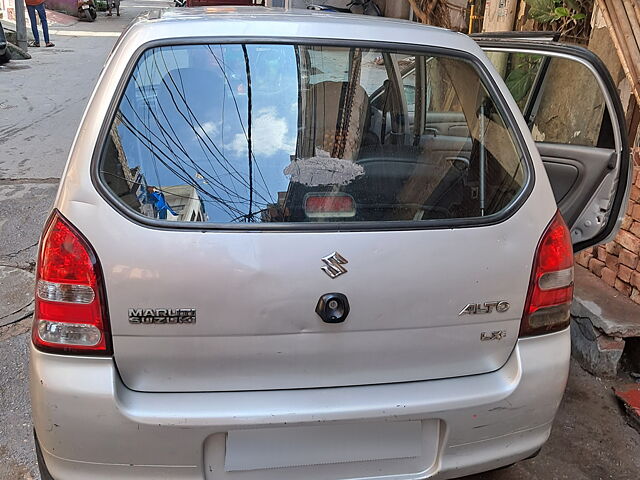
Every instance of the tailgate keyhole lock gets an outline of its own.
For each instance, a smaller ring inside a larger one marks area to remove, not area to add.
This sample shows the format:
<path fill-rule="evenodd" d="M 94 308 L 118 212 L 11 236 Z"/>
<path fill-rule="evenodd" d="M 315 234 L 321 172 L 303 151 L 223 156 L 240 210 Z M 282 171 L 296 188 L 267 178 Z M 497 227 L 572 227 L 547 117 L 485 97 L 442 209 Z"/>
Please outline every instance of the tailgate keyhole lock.
<path fill-rule="evenodd" d="M 328 293 L 321 296 L 316 307 L 316 312 L 322 319 L 326 323 L 340 323 L 344 322 L 348 315 L 350 310 L 348 299 L 344 294 L 338 293 Z"/>

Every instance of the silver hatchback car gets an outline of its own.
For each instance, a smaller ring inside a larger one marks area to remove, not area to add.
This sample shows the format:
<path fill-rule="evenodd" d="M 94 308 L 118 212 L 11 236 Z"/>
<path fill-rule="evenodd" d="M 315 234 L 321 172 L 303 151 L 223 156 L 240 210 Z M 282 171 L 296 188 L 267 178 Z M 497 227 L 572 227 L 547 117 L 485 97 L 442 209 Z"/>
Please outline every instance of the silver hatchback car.
<path fill-rule="evenodd" d="M 162 12 L 139 19 L 121 37 L 104 68 L 78 131 L 52 213 L 40 242 L 31 355 L 31 394 L 39 465 L 44 479 L 298 480 L 451 478 L 501 467 L 535 455 L 547 439 L 566 384 L 570 353 L 569 308 L 572 298 L 574 252 L 612 237 L 625 207 L 631 165 L 620 101 L 608 72 L 591 52 L 545 40 L 494 36 L 477 39 L 408 22 L 316 12 L 231 8 Z M 554 83 L 568 76 L 582 82 L 582 101 L 572 104 Z"/>

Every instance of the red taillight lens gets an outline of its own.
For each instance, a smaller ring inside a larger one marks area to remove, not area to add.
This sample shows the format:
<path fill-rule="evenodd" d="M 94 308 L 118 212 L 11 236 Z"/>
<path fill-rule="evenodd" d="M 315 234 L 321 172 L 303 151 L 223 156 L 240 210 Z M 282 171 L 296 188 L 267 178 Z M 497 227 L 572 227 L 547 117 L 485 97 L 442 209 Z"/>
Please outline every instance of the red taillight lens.
<path fill-rule="evenodd" d="M 532 275 L 519 336 L 528 336 L 554 332 L 566 328 L 570 322 L 570 308 L 573 296 L 573 249 L 569 231 L 562 217 L 558 211 L 545 231 L 538 245 L 535 257 Z"/>
<path fill-rule="evenodd" d="M 34 345 L 39 349 L 50 352 L 101 355 L 110 355 L 111 351 L 105 295 L 102 280 L 102 273 L 97 257 L 89 243 L 58 211 L 54 211 L 45 228 L 41 241 L 36 276 L 36 285 L 35 308 L 32 338 Z"/>
<path fill-rule="evenodd" d="M 340 194 L 310 194 L 305 197 L 304 206 L 306 216 L 310 218 L 342 218 L 355 216 L 356 211 L 354 198 L 351 195 L 339 193 Z"/>

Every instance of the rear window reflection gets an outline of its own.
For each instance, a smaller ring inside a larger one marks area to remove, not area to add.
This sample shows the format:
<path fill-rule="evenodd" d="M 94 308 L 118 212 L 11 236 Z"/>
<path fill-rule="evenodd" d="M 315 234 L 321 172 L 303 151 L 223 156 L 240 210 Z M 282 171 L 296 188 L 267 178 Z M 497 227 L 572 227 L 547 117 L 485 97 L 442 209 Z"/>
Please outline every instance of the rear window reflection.
<path fill-rule="evenodd" d="M 259 223 L 422 221 L 437 219 L 480 217 L 500 212 L 513 201 L 525 184 L 525 169 L 511 133 L 471 64 L 459 59 L 356 48 L 288 45 L 225 44 L 160 47 L 147 50 L 137 63 L 120 102 L 99 162 L 102 181 L 125 205 L 147 217 L 170 222 Z"/>

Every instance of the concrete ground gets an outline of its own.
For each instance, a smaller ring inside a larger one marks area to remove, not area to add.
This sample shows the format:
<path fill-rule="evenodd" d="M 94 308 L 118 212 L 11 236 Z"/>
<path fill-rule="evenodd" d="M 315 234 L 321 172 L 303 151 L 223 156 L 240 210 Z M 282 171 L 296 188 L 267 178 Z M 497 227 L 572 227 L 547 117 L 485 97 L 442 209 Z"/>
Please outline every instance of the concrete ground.
<path fill-rule="evenodd" d="M 134 16 L 145 10 L 167 6 L 170 2 L 163 0 L 122 0 L 122 17 L 105 17 L 103 12 L 95 23 L 79 22 L 68 26 L 52 25 L 52 39 L 57 45 L 53 49 L 30 49 L 33 60 L 9 63 L 0 70 L 0 480 L 38 479 L 31 430 L 28 385 L 28 354 L 30 316 L 32 309 L 33 269 L 38 237 L 54 197 L 70 146 L 83 111 L 101 67 L 119 33 Z M 640 434 L 627 425 L 611 393 L 612 383 L 594 378 L 573 364 L 568 388 L 550 440 L 538 457 L 501 471 L 470 477 L 476 480 L 516 480 L 551 479 L 596 480 L 604 479 L 633 480 L 640 478 Z"/>
<path fill-rule="evenodd" d="M 77 22 L 64 16 L 51 18 L 50 32 L 55 48 L 29 48 L 32 60 L 12 62 L 0 67 L 0 480 L 13 480 L 38 478 L 33 445 L 28 388 L 28 358 L 27 354 L 29 318 L 32 311 L 33 273 L 38 238 L 54 199 L 69 150 L 85 107 L 101 68 L 118 36 L 130 21 L 142 12 L 171 5 L 168 0 L 122 0 L 120 17 L 106 17 L 102 11 L 94 23 Z"/>

